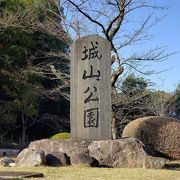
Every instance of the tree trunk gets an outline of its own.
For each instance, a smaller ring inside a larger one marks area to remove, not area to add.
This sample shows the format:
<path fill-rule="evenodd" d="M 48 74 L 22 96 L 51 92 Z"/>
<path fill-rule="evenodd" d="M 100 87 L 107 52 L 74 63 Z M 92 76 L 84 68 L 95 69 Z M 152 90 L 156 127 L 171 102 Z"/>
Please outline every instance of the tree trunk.
<path fill-rule="evenodd" d="M 123 73 L 124 69 L 123 66 L 121 66 L 117 68 L 117 70 L 112 73 L 111 78 L 111 85 L 113 88 L 119 76 Z"/>
<path fill-rule="evenodd" d="M 27 127 L 26 126 L 27 116 L 25 119 L 24 114 L 23 112 L 22 115 L 22 133 L 21 144 L 21 148 L 24 148 L 26 145 L 26 133 Z"/>
<path fill-rule="evenodd" d="M 21 148 L 24 148 L 26 145 L 26 129 L 27 129 L 23 123 L 22 130 L 22 138 L 21 142 L 22 140 L 21 144 Z"/>
<path fill-rule="evenodd" d="M 111 124 L 112 130 L 111 128 L 112 132 L 112 139 L 117 139 L 117 133 L 118 135 L 117 128 L 117 123 L 116 114 L 114 111 L 112 114 L 112 120 Z"/>

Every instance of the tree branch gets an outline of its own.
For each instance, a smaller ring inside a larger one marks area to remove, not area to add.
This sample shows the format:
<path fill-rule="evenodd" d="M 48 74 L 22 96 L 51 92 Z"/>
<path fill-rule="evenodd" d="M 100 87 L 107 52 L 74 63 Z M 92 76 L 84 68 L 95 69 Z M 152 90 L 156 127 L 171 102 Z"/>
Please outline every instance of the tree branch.
<path fill-rule="evenodd" d="M 99 22 L 93 19 L 86 13 L 79 8 L 79 6 L 70 0 L 67 0 L 67 1 L 77 8 L 78 11 L 80 12 L 87 18 L 92 22 L 97 24 L 98 25 L 102 28 L 103 32 L 105 32 L 105 29 L 103 25 Z"/>

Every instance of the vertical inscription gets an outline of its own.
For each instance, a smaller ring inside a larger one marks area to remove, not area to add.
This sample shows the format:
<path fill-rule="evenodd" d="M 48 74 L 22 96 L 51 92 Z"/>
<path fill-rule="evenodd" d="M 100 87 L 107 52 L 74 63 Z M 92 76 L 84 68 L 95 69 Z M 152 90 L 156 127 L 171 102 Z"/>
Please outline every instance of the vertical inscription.
<path fill-rule="evenodd" d="M 82 56 L 81 60 L 86 61 L 97 61 L 102 59 L 102 55 L 103 54 L 99 53 L 99 43 L 96 41 L 92 42 L 91 40 L 88 47 L 86 46 L 84 46 L 84 50 L 82 52 Z M 100 111 L 98 107 L 95 107 L 97 106 L 93 104 L 91 105 L 95 108 L 87 109 L 85 105 L 84 107 L 84 128 L 93 127 L 97 128 L 99 123 L 99 111 Z M 97 94 L 98 94 L 98 90 L 96 86 L 87 86 L 85 89 L 84 94 L 88 95 L 87 96 L 84 100 L 84 103 L 86 104 L 90 102 L 99 102 L 99 98 Z M 94 72 L 94 66 L 92 65 L 90 65 L 90 71 L 88 74 L 86 69 L 83 70 L 82 79 L 83 80 L 90 79 L 94 78 L 95 80 L 100 81 L 101 75 L 100 70 L 96 70 L 98 71 Z M 87 83 L 87 85 L 91 84 L 89 83 Z"/>

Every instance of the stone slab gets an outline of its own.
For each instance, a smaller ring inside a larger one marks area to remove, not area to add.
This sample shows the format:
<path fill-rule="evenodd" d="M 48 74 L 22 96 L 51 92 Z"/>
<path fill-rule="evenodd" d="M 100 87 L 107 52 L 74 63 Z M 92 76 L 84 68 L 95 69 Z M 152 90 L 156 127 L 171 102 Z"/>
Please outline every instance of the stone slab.
<path fill-rule="evenodd" d="M 11 171 L 13 172 L 9 171 L 8 172 L 6 171 L 1 171 L 0 174 L 0 179 L 7 179 L 22 178 L 43 178 L 44 176 L 44 174 L 43 173 L 33 172 L 15 172 Z"/>

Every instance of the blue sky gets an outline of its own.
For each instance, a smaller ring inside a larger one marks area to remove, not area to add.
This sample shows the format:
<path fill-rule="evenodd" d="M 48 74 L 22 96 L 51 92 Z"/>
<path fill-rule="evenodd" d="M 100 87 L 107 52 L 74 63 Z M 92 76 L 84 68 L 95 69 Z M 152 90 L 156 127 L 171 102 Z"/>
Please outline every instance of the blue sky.
<path fill-rule="evenodd" d="M 153 80 L 151 81 L 156 83 L 156 88 L 159 89 L 169 92 L 170 92 L 174 91 L 177 86 L 178 82 L 180 83 L 180 19 L 179 21 L 180 15 L 180 1 L 178 0 L 164 0 L 162 1 L 163 5 L 166 5 L 170 8 L 165 12 L 166 16 L 153 30 L 154 32 L 159 34 L 159 35 L 153 42 L 154 44 L 163 45 L 167 45 L 168 51 L 171 52 L 179 51 L 179 53 L 177 53 L 168 58 L 166 61 L 158 63 L 154 63 L 150 66 L 155 70 L 160 71 L 166 69 L 170 69 L 160 74 L 151 75 L 151 76 L 147 78 Z"/>

